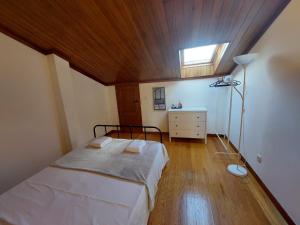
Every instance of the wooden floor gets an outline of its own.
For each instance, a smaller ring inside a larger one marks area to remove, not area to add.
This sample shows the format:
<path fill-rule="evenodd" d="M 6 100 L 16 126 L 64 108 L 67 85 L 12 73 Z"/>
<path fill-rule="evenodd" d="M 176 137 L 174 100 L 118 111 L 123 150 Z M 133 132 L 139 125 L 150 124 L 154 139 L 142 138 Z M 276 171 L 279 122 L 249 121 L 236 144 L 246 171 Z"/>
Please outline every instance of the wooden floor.
<path fill-rule="evenodd" d="M 207 145 L 201 142 L 184 139 L 178 139 L 174 140 L 170 143 L 167 137 L 164 137 L 164 143 L 166 146 L 169 154 L 170 160 L 162 175 L 158 189 L 155 208 L 151 213 L 149 220 L 148 225 L 279 225 L 286 224 L 270 201 L 251 174 L 245 178 L 238 178 L 226 172 L 226 166 L 234 160 L 227 157 L 213 154 L 218 151 L 224 150 L 216 137 L 209 137 Z"/>

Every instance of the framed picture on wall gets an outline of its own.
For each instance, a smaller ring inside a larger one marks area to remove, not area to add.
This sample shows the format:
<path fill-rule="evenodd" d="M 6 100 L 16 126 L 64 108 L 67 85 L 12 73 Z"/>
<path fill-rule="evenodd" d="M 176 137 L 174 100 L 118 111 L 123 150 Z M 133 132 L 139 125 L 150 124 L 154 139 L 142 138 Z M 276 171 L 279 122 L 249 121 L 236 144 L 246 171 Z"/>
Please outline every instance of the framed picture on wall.
<path fill-rule="evenodd" d="M 154 87 L 153 90 L 153 106 L 154 110 L 166 110 L 165 92 L 165 88 L 163 87 Z"/>

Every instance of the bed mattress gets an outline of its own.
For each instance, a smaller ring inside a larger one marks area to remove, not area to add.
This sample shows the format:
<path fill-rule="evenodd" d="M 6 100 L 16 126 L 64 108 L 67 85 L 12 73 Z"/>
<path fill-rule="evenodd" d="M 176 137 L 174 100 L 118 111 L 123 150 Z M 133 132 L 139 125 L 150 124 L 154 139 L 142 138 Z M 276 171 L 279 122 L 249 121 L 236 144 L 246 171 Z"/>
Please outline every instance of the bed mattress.
<path fill-rule="evenodd" d="M 147 224 L 148 213 L 147 194 L 144 185 L 139 184 L 87 172 L 67 170 L 49 167 L 18 185 L 0 197 L 0 218 L 12 224 L 25 225 L 72 225 L 122 225 L 126 224 L 131 225 Z"/>
<path fill-rule="evenodd" d="M 0 220 L 8 222 L 8 224 L 21 225 L 107 225 L 146 225 L 149 216 L 148 199 L 148 194 L 145 185 L 116 178 L 89 172 L 79 171 L 52 167 L 48 167 L 0 196 Z M 159 157 L 158 162 L 154 163 L 155 167 L 152 171 L 159 180 L 164 165 Z"/>

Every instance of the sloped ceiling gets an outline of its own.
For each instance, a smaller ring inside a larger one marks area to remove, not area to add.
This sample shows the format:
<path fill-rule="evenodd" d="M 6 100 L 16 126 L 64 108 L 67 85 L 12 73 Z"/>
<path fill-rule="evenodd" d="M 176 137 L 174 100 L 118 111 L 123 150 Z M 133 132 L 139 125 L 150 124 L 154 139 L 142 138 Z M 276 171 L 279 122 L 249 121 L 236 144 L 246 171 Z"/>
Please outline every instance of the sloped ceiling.
<path fill-rule="evenodd" d="M 229 74 L 234 68 L 232 57 L 247 52 L 255 43 L 289 2 L 289 0 L 97 0 L 68 0 L 64 1 L 56 0 L 45 0 L 41 1 L 33 0 L 0 0 L 0 30 L 5 33 L 45 54 L 55 53 L 67 59 L 73 68 L 104 84 L 111 84 L 129 82 L 141 82 L 180 79 L 180 66 L 178 53 L 179 49 L 215 43 L 231 42 L 214 75 L 220 75 Z"/>

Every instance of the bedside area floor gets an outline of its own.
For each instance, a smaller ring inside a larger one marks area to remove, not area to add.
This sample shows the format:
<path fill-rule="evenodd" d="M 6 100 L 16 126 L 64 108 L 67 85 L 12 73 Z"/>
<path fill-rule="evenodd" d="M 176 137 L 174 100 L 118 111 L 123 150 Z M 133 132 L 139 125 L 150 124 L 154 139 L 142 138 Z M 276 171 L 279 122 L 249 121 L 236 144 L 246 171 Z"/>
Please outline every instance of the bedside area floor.
<path fill-rule="evenodd" d="M 206 145 L 201 141 L 190 139 L 173 139 L 169 142 L 168 135 L 164 135 L 163 141 L 167 148 L 170 160 L 163 173 L 158 189 L 155 208 L 150 215 L 148 225 L 251 225 L 285 225 L 287 224 L 251 173 L 246 177 L 242 178 L 236 177 L 228 173 L 226 169 L 228 164 L 234 162 L 234 159 L 224 155 L 215 154 L 215 152 L 225 151 L 216 136 L 209 136 Z M 159 140 L 158 135 L 154 134 L 147 135 L 150 140 Z M 143 134 L 135 134 L 134 138 L 144 138 Z M 120 136 L 125 139 L 128 135 Z M 114 133 L 112 136 L 117 137 Z"/>

